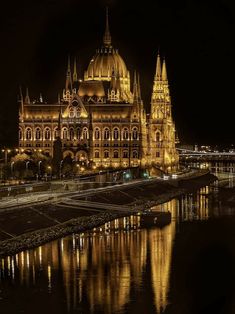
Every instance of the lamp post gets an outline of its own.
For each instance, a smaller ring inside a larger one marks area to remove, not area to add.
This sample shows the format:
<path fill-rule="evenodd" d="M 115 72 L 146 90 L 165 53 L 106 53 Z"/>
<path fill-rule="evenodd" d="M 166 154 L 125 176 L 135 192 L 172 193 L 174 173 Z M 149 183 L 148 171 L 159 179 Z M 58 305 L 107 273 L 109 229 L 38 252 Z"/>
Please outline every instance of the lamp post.
<path fill-rule="evenodd" d="M 12 161 L 11 164 L 11 174 L 13 180 L 13 176 L 14 164 L 16 162 Z"/>
<path fill-rule="evenodd" d="M 53 167 L 49 166 L 46 168 L 48 169 L 48 173 L 51 180 L 51 172 L 52 168 Z"/>
<path fill-rule="evenodd" d="M 4 160 L 5 164 L 7 164 L 8 158 L 8 153 L 12 152 L 10 151 L 12 150 L 8 149 L 4 148 L 6 149 L 2 149 L 2 151 L 4 154 Z"/>
<path fill-rule="evenodd" d="M 59 174 L 60 179 L 61 181 L 62 173 L 62 168 L 63 160 L 60 161 Z"/>
<path fill-rule="evenodd" d="M 40 161 L 42 160 L 38 161 L 38 175 L 40 178 L 41 174 L 41 165 L 42 161 Z"/>

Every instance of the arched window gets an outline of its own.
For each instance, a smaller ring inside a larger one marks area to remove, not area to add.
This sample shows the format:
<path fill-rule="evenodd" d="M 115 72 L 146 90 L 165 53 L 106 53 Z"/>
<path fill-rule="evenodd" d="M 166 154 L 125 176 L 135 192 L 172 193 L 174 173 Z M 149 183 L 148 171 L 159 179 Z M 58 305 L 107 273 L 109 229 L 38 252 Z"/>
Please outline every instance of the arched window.
<path fill-rule="evenodd" d="M 135 128 L 133 128 L 132 133 L 132 138 L 133 140 L 137 140 L 138 138 L 138 130 L 135 126 Z"/>
<path fill-rule="evenodd" d="M 99 158 L 99 151 L 95 151 L 95 158 Z"/>
<path fill-rule="evenodd" d="M 94 137 L 96 140 L 100 139 L 100 131 L 97 127 L 94 132 Z"/>
<path fill-rule="evenodd" d="M 62 133 L 62 137 L 63 139 L 67 139 L 68 137 L 68 132 L 67 128 L 63 128 Z"/>
<path fill-rule="evenodd" d="M 19 128 L 19 140 L 22 140 L 22 130 L 23 129 Z"/>
<path fill-rule="evenodd" d="M 54 138 L 55 140 L 58 136 L 59 138 L 59 131 L 57 126 L 54 130 Z"/>
<path fill-rule="evenodd" d="M 160 142 L 161 138 L 161 134 L 160 131 L 157 131 L 155 135 L 155 138 L 156 142 Z"/>
<path fill-rule="evenodd" d="M 88 133 L 88 129 L 87 128 L 83 128 L 83 139 L 86 140 L 89 138 Z"/>
<path fill-rule="evenodd" d="M 75 111 L 73 107 L 70 107 L 69 110 L 69 116 L 70 118 L 74 118 L 75 116 Z"/>
<path fill-rule="evenodd" d="M 81 131 L 80 128 L 77 128 L 76 135 L 77 133 L 77 140 L 80 140 L 81 135 Z"/>
<path fill-rule="evenodd" d="M 41 138 L 41 130 L 38 126 L 38 128 L 36 128 L 35 133 L 35 138 L 36 140 L 40 140 Z"/>
<path fill-rule="evenodd" d="M 113 156 L 113 158 L 118 158 L 119 156 L 118 151 L 114 151 Z"/>
<path fill-rule="evenodd" d="M 49 140 L 51 136 L 51 133 L 49 128 L 47 128 L 49 127 L 45 128 L 44 134 L 45 140 Z"/>
<path fill-rule="evenodd" d="M 75 129 L 71 128 L 69 130 L 69 139 L 72 140 L 74 139 L 74 130 Z"/>
<path fill-rule="evenodd" d="M 128 140 L 129 136 L 129 134 L 127 133 L 129 133 L 127 128 L 124 128 L 123 131 L 123 140 Z"/>
<path fill-rule="evenodd" d="M 118 128 L 114 128 L 113 131 L 113 139 L 117 140 L 118 138 L 119 140 L 119 129 Z"/>
<path fill-rule="evenodd" d="M 26 138 L 27 140 L 31 140 L 32 138 L 32 132 L 31 128 L 26 128 Z"/>
<path fill-rule="evenodd" d="M 104 131 L 104 140 L 108 140 L 110 137 L 110 132 L 109 128 L 105 128 Z"/>
<path fill-rule="evenodd" d="M 135 149 L 132 154 L 133 158 L 138 158 L 138 153 Z"/>
<path fill-rule="evenodd" d="M 123 151 L 123 158 L 128 158 L 128 151 Z"/>
<path fill-rule="evenodd" d="M 109 158 L 109 151 L 104 151 L 104 158 Z"/>

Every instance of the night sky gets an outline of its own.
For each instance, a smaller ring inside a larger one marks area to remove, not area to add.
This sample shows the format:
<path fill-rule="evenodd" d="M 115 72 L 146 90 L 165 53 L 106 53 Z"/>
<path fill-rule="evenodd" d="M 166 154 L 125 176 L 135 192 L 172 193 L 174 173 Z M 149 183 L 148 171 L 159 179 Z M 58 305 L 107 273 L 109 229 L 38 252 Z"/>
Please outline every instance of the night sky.
<path fill-rule="evenodd" d="M 0 50 L 1 88 L 0 123 L 0 145 L 17 145 L 18 113 L 17 95 L 19 85 L 28 86 L 31 99 L 39 98 L 40 91 L 45 100 L 55 102 L 58 94 L 64 87 L 67 58 L 68 53 L 78 58 L 78 70 L 81 77 L 96 49 L 101 46 L 105 20 L 105 6 L 108 5 L 110 10 L 110 28 L 114 47 L 118 48 L 130 71 L 136 70 L 140 72 L 142 87 L 142 92 L 146 107 L 149 108 L 157 52 L 158 48 L 166 58 L 172 98 L 174 116 L 181 143 L 216 144 L 235 144 L 234 135 L 234 123 L 235 117 L 233 113 L 234 102 L 235 44 L 235 11 L 230 0 L 180 0 L 176 1 L 162 0 L 143 1 L 123 0 L 104 1 L 58 0 L 22 0 L 4 2 L 5 9 L 1 8 L 0 30 L 1 46 Z"/>

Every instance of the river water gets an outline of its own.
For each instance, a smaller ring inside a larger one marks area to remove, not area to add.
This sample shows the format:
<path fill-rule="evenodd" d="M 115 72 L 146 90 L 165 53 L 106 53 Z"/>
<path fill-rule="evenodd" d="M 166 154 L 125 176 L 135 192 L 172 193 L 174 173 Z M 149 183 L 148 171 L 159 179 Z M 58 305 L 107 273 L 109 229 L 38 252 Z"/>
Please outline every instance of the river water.
<path fill-rule="evenodd" d="M 164 204 L 164 209 L 171 211 L 172 219 L 171 223 L 163 228 L 141 228 L 139 217 L 129 217 L 116 220 L 102 227 L 83 234 L 75 234 L 27 251 L 0 260 L 0 314 L 7 314 L 25 313 L 30 314 L 48 313 L 52 314 L 83 313 L 125 314 L 130 313 L 152 313 L 191 314 L 210 313 L 209 308 L 215 313 L 233 313 L 234 308 L 229 299 L 221 299 L 220 293 L 215 298 L 214 287 L 214 279 L 219 288 L 216 293 L 225 290 L 219 286 L 224 284 L 228 289 L 227 294 L 234 293 L 234 285 L 224 279 L 235 274 L 225 274 L 217 269 L 207 278 L 214 260 L 225 269 L 229 266 L 231 253 L 226 245 L 233 246 L 235 237 L 227 228 L 235 213 L 233 206 L 223 206 L 218 199 L 218 183 L 211 186 L 206 186 L 194 192 L 172 200 Z M 204 252 L 205 247 L 210 250 L 213 246 L 212 257 Z M 219 258 L 215 253 L 218 238 L 220 251 Z M 227 183 L 229 187 L 233 187 L 233 179 L 231 175 Z M 229 257 L 220 254 L 224 249 L 225 245 Z M 225 240 L 217 235 L 226 233 Z M 152 210 L 159 210 L 163 206 L 157 206 Z M 201 259 L 197 256 L 202 256 L 201 252 L 205 253 Z"/>

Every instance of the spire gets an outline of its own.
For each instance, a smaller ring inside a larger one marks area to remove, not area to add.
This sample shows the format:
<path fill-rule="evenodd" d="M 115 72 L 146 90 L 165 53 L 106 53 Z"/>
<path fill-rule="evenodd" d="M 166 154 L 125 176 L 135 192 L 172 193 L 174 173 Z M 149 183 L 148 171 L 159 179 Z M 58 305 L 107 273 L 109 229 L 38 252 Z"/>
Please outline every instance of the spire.
<path fill-rule="evenodd" d="M 158 52 L 156 65 L 156 69 L 155 80 L 160 80 L 161 78 L 161 65 L 160 54 L 158 50 Z"/>
<path fill-rule="evenodd" d="M 61 120 L 62 110 L 60 98 L 60 94 L 58 92 L 58 104 L 60 105 L 59 109 L 58 122 L 58 135 L 60 138 L 61 130 Z"/>
<path fill-rule="evenodd" d="M 133 99 L 134 101 L 138 100 L 138 95 L 139 97 L 138 91 L 137 76 L 136 71 L 134 71 L 134 75 L 133 90 Z"/>
<path fill-rule="evenodd" d="M 71 90 L 72 88 L 72 83 L 71 72 L 70 59 L 70 55 L 68 55 L 68 64 L 67 69 L 66 80 L 66 84 L 65 89 L 67 90 Z"/>
<path fill-rule="evenodd" d="M 77 71 L 76 58 L 75 56 L 74 61 L 73 76 L 73 82 L 77 82 L 78 80 Z"/>
<path fill-rule="evenodd" d="M 43 99 L 42 94 L 41 92 L 39 98 L 40 103 L 43 103 Z"/>
<path fill-rule="evenodd" d="M 60 94 L 58 92 L 58 104 L 60 104 L 61 103 Z"/>
<path fill-rule="evenodd" d="M 21 102 L 23 102 L 23 98 L 22 89 L 20 85 L 19 87 L 20 101 Z"/>
<path fill-rule="evenodd" d="M 167 75 L 166 65 L 165 58 L 163 59 L 162 72 L 162 79 L 163 81 L 167 81 L 168 80 Z"/>
<path fill-rule="evenodd" d="M 138 95 L 141 101 L 141 94 L 140 81 L 140 76 L 138 72 Z"/>
<path fill-rule="evenodd" d="M 111 45 L 111 37 L 109 27 L 109 18 L 108 7 L 106 7 L 106 26 L 105 33 L 103 37 L 103 42 L 105 46 L 106 47 L 110 47 Z"/>
<path fill-rule="evenodd" d="M 30 100 L 29 95 L 28 86 L 26 89 L 26 93 L 25 102 L 26 104 L 30 104 Z"/>
<path fill-rule="evenodd" d="M 24 102 L 23 97 L 22 90 L 21 86 L 19 86 L 20 98 L 19 103 L 20 101 L 20 107 L 21 121 L 23 121 L 24 111 Z"/>

